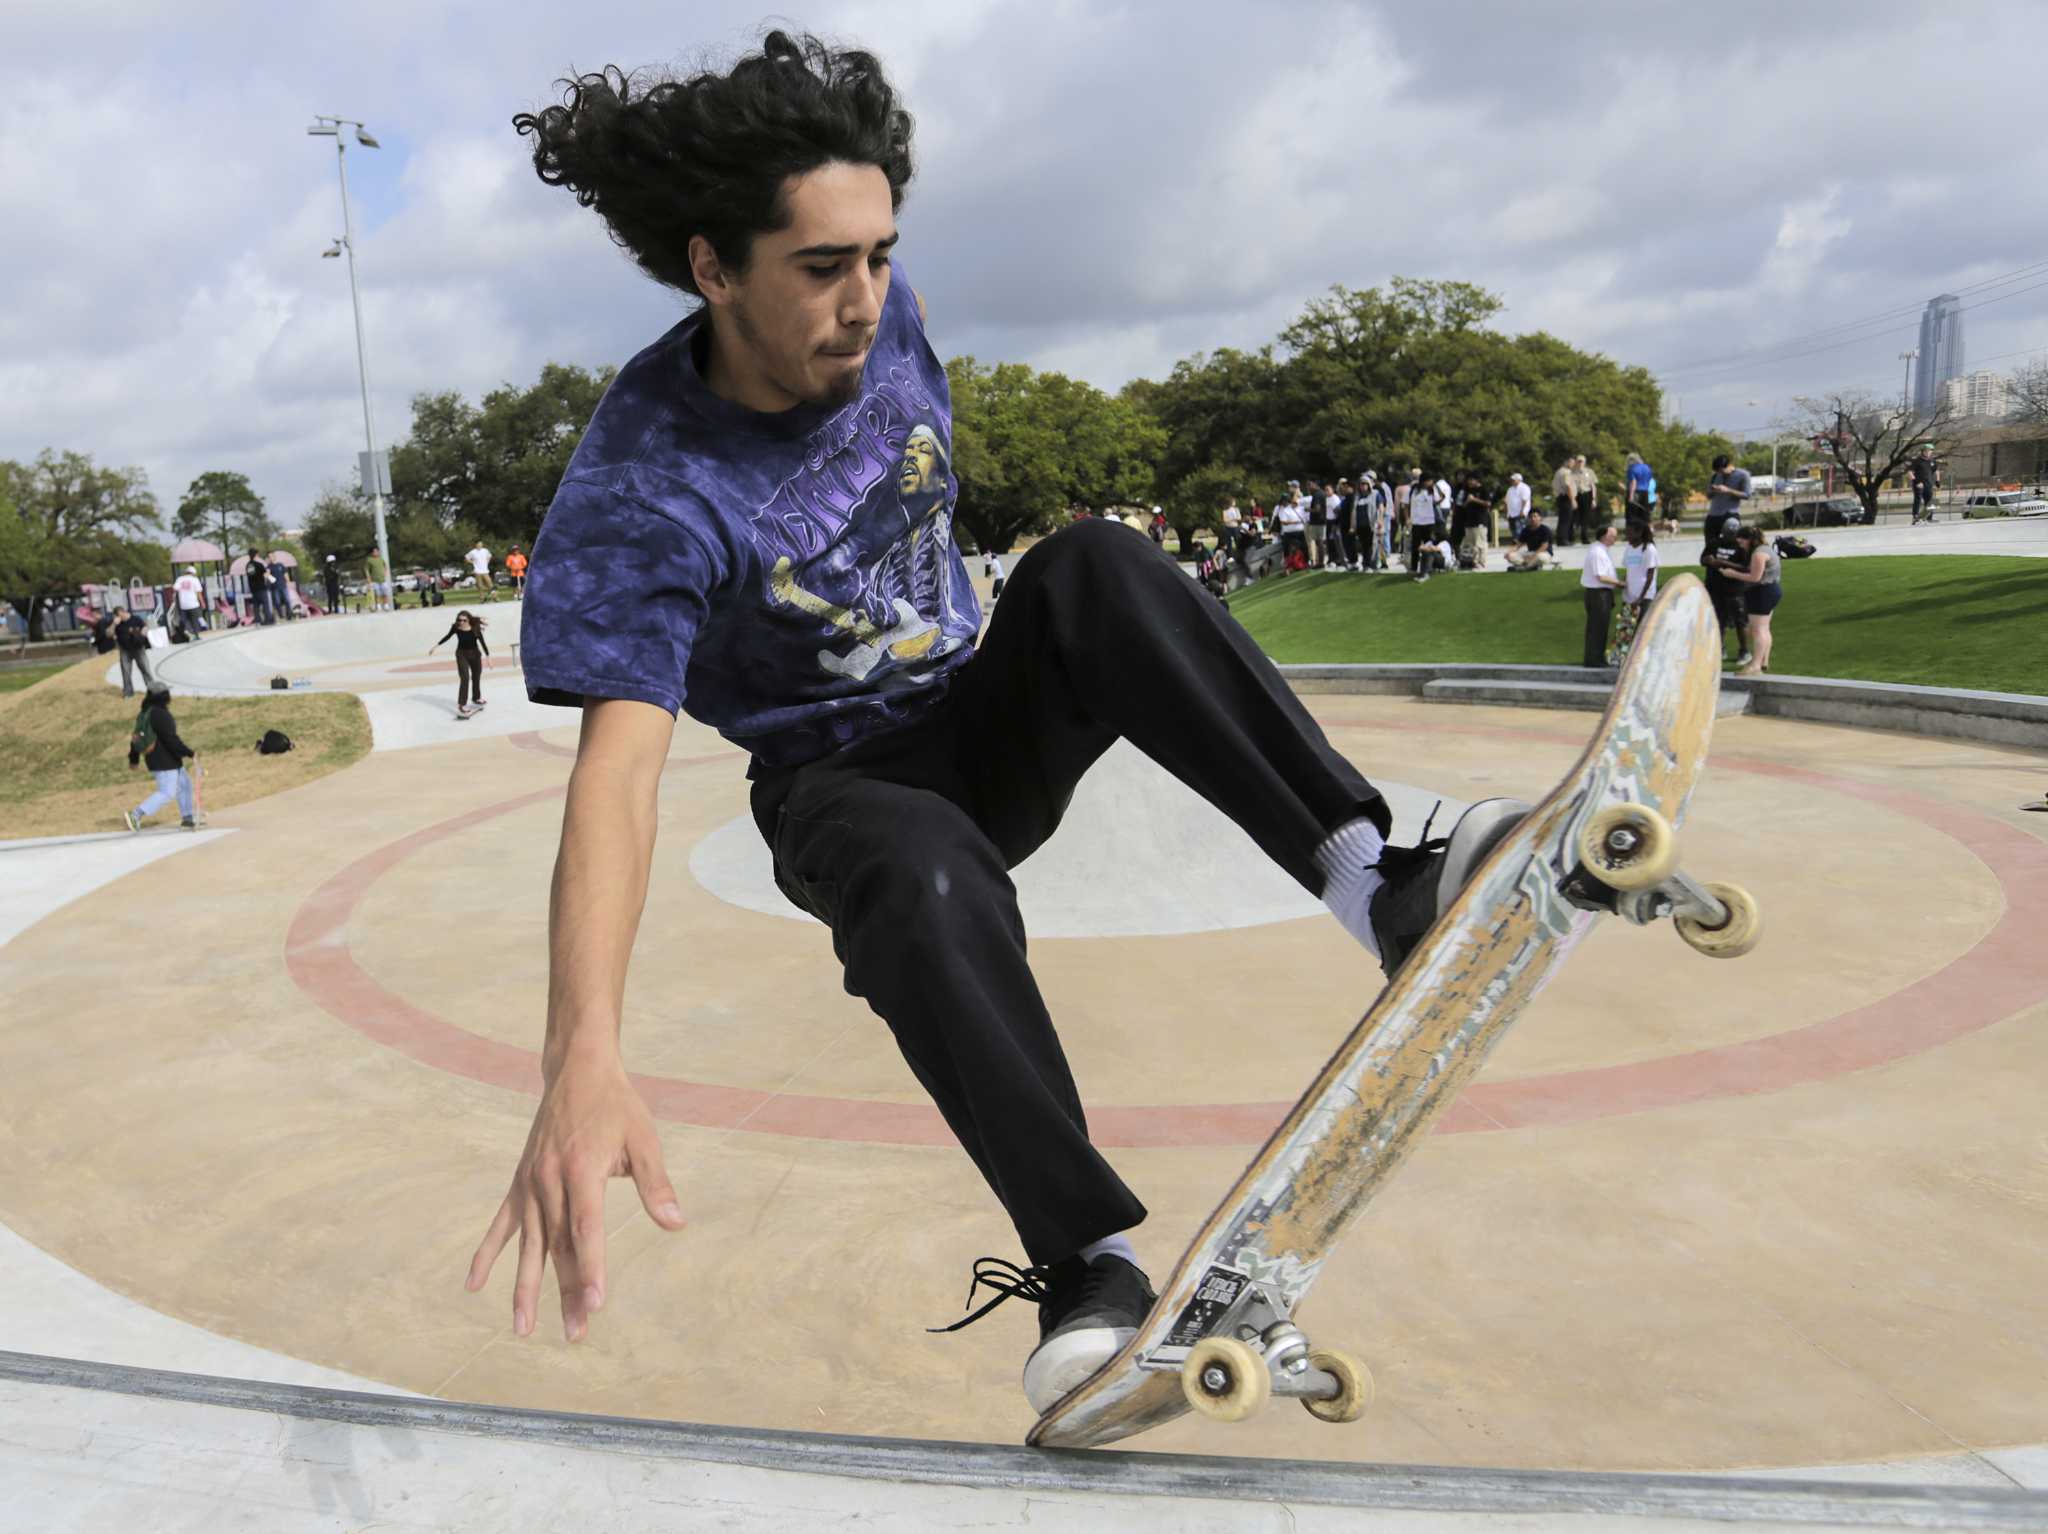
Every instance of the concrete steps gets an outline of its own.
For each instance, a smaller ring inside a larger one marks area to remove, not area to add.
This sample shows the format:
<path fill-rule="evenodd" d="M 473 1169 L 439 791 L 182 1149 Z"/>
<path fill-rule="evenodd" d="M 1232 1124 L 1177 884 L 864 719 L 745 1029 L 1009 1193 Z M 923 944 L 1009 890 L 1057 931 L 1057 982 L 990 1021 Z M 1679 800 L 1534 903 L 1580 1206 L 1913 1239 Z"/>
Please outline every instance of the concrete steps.
<path fill-rule="evenodd" d="M 1480 704 L 1554 709 L 1602 711 L 1613 693 L 1611 681 L 1557 681 L 1514 678 L 1459 678 L 1430 680 L 1423 685 L 1420 696 L 1427 702 L 1462 704 Z M 1751 697 L 1749 691 L 1723 687 L 1718 694 L 1716 717 L 1748 713 Z"/>

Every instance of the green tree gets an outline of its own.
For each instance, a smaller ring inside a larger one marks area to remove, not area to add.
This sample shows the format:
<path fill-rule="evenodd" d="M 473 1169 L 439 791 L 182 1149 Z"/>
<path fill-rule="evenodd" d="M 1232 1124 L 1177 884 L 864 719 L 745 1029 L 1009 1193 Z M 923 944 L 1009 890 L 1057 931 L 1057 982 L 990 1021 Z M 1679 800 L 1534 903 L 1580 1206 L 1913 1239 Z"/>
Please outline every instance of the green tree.
<path fill-rule="evenodd" d="M 1193 549 L 1196 535 L 1204 531 L 1220 531 L 1222 523 L 1221 512 L 1226 499 L 1234 497 L 1244 504 L 1251 496 L 1252 477 L 1242 466 L 1230 463 L 1208 463 L 1181 478 L 1163 502 L 1169 524 L 1175 532 L 1184 555 Z"/>
<path fill-rule="evenodd" d="M 330 554 L 356 578 L 361 559 L 375 548 L 373 516 L 369 501 L 353 486 L 345 488 L 329 481 L 316 498 L 303 521 L 302 542 L 311 563 L 321 566 Z"/>
<path fill-rule="evenodd" d="M 1944 401 L 1927 408 L 1912 407 L 1862 391 L 1837 391 L 1826 395 L 1794 399 L 1795 413 L 1785 427 L 1811 444 L 1823 462 L 1830 464 L 1863 504 L 1870 524 L 1877 521 L 1879 494 L 1887 483 L 1900 473 L 1922 444 L 1933 444 L 1938 456 L 1947 456 L 1958 438 L 1959 417 Z"/>
<path fill-rule="evenodd" d="M 231 556 L 254 546 L 269 548 L 278 531 L 268 516 L 263 498 L 254 491 L 247 477 L 239 472 L 207 471 L 194 479 L 173 514 L 170 527 L 176 539 L 203 538 L 216 543 Z"/>
<path fill-rule="evenodd" d="M 516 540 L 530 545 L 581 437 L 616 369 L 595 370 L 549 362 L 530 387 L 501 386 L 474 407 L 454 391 L 417 395 L 409 435 L 391 450 L 391 474 L 396 507 L 389 532 L 400 567 L 444 562 L 452 543 L 457 554 L 479 535 L 497 547 Z M 458 524 L 467 534 L 457 541 Z"/>
<path fill-rule="evenodd" d="M 1165 437 L 1145 411 L 1076 380 L 1013 363 L 984 368 L 971 357 L 958 357 L 947 363 L 954 413 L 952 469 L 959 487 L 956 523 L 980 549 L 1007 552 L 1020 537 L 1051 529 L 1063 511 L 1143 502 L 1154 492 L 1156 460 Z"/>
<path fill-rule="evenodd" d="M 135 575 L 154 580 L 167 573 L 164 553 L 146 540 L 158 523 L 159 507 L 140 468 L 97 468 L 87 454 L 46 450 L 30 465 L 0 460 L 0 597 L 25 618 L 29 640 L 43 639 L 45 606 L 76 594 L 86 582 Z"/>

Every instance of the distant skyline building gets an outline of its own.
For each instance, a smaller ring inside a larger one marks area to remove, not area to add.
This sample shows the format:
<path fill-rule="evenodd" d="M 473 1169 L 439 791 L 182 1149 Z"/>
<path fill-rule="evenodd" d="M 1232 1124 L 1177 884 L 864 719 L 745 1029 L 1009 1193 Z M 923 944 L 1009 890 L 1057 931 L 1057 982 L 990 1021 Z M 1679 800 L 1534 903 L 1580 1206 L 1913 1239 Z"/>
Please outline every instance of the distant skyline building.
<path fill-rule="evenodd" d="M 1943 385 L 1942 396 L 1952 414 L 1967 419 L 1998 420 L 2009 414 L 2013 407 L 2011 382 L 2005 376 L 1989 370 L 1980 370 L 1949 380 Z"/>
<path fill-rule="evenodd" d="M 1964 335 L 1960 300 L 1955 294 L 1942 294 L 1929 301 L 1921 318 L 1913 402 L 1916 411 L 1932 411 L 1942 399 L 1944 386 L 1961 375 L 1964 369 Z"/>

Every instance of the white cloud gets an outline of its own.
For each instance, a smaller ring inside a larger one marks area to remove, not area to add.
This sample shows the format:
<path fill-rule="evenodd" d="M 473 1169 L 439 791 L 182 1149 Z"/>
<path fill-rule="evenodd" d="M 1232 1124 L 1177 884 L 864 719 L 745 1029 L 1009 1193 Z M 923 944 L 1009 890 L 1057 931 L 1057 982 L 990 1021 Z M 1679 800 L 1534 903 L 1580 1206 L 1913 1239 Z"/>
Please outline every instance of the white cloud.
<path fill-rule="evenodd" d="M 1968 91 L 1905 90 L 1936 59 L 1944 79 L 1997 78 L 2048 47 L 2048 9 L 2016 5 L 1953 17 L 1903 0 L 1683 7 L 1586 0 L 1563 28 L 1543 8 L 1475 0 L 1094 5 L 1074 0 L 826 0 L 806 22 L 880 52 L 919 116 L 920 175 L 904 214 L 905 263 L 930 301 L 941 349 L 1058 367 L 1110 388 L 1197 350 L 1260 344 L 1330 283 L 1379 284 L 1393 274 L 1474 279 L 1505 297 L 1505 321 L 1658 368 L 1695 418 L 1741 424 L 1749 398 L 1894 376 L 1895 337 L 1775 364 L 1688 368 L 2012 269 L 2042 253 L 2048 218 L 2007 195 L 2039 179 L 2048 152 L 2025 136 L 1989 135 Z M 621 362 L 683 311 L 611 247 L 595 217 L 535 179 L 509 116 L 547 100 L 565 71 L 672 61 L 746 42 L 762 14 L 726 0 L 692 8 L 684 36 L 673 12 L 605 0 L 574 7 L 374 0 L 324 12 L 224 0 L 183 4 L 14 0 L 0 90 L 0 457 L 57 445 L 144 467 L 167 502 L 203 469 L 241 468 L 289 521 L 325 481 L 351 472 L 361 433 L 352 323 L 342 264 L 318 258 L 340 225 L 331 142 L 303 135 L 312 112 L 362 115 L 387 147 L 349 154 L 378 413 L 386 438 L 403 432 L 414 392 L 530 381 L 544 361 Z M 1970 355 L 1989 356 L 2048 339 L 2048 289 L 1970 315 Z"/>

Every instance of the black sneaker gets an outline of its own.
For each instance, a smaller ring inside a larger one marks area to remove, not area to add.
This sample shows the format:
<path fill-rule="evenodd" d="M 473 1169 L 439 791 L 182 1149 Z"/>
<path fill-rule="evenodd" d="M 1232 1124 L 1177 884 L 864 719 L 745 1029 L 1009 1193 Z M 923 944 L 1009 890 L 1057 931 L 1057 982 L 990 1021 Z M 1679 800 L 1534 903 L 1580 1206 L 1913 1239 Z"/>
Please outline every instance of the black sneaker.
<path fill-rule="evenodd" d="M 1384 970 L 1391 978 L 1458 894 L 1479 864 L 1533 808 L 1524 801 L 1503 798 L 1479 801 L 1464 812 L 1448 837 L 1430 839 L 1428 822 L 1416 847 L 1385 847 L 1377 866 L 1386 881 L 1372 898 L 1370 920 Z"/>
<path fill-rule="evenodd" d="M 1003 1259 L 983 1258 L 976 1263 L 968 1303 L 983 1285 L 995 1291 L 996 1297 L 962 1320 L 932 1331 L 951 1332 L 973 1323 L 1010 1298 L 1023 1298 L 1039 1305 L 1040 1342 L 1027 1360 L 1022 1380 L 1029 1405 L 1041 1415 L 1113 1357 L 1130 1340 L 1157 1300 L 1143 1271 L 1121 1257 L 1105 1254 L 1089 1264 L 1076 1255 L 1046 1267 L 1020 1267 Z"/>

